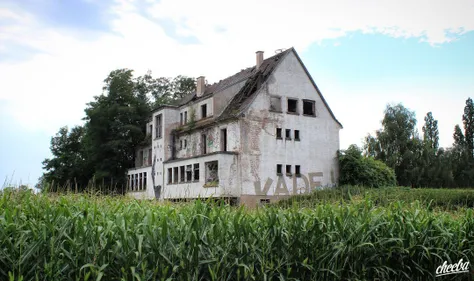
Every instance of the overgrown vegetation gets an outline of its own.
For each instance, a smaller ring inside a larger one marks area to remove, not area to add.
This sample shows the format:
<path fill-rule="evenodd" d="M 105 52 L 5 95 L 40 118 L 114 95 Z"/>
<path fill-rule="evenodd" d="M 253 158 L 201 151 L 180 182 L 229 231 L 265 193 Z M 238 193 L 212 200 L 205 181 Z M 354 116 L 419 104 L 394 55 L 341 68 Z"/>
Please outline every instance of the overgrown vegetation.
<path fill-rule="evenodd" d="M 120 197 L 100 197 L 81 195 L 48 196 L 22 192 L 7 191 L 0 195 L 0 280 L 99 280 L 375 280 L 433 280 L 436 268 L 445 261 L 455 262 L 459 259 L 474 261 L 474 217 L 471 209 L 462 209 L 452 213 L 430 211 L 420 202 L 413 203 L 398 201 L 389 202 L 381 208 L 369 197 L 351 204 L 319 204 L 309 208 L 281 208 L 270 206 L 253 211 L 197 201 L 183 205 L 165 205 L 147 201 L 138 201 Z M 468 274 L 457 274 L 455 280 L 467 279 Z"/>
<path fill-rule="evenodd" d="M 355 145 L 351 145 L 348 149 L 339 153 L 339 160 L 340 174 L 339 183 L 342 185 L 356 185 L 372 187 L 393 186 L 397 185 L 394 171 L 382 162 L 371 157 L 366 157 L 362 156 L 362 151 Z"/>
<path fill-rule="evenodd" d="M 161 105 L 171 103 L 183 97 L 194 90 L 195 82 L 193 78 L 178 76 L 173 79 L 163 77 L 154 79 L 150 73 L 136 78 L 132 75 L 133 71 L 128 69 L 120 69 L 111 72 L 104 82 L 103 95 L 95 96 L 93 101 L 87 104 L 85 111 L 85 125 L 75 127 L 70 130 L 66 127 L 60 128 L 59 132 L 51 140 L 51 150 L 53 157 L 42 162 L 46 171 L 39 181 L 38 188 L 43 189 L 50 186 L 52 190 L 61 190 L 72 189 L 82 191 L 88 186 L 100 184 L 109 188 L 108 192 L 120 192 L 124 190 L 127 169 L 134 166 L 135 150 L 137 146 L 151 141 L 150 135 L 146 136 L 146 124 L 149 119 L 151 110 Z"/>
<path fill-rule="evenodd" d="M 452 148 L 439 148 L 439 140 L 438 123 L 431 112 L 427 113 L 424 119 L 423 134 L 421 138 L 417 131 L 415 113 L 406 108 L 402 104 L 392 105 L 387 105 L 382 123 L 382 128 L 376 132 L 375 136 L 369 135 L 365 138 L 364 151 L 366 156 L 370 156 L 385 163 L 395 171 L 398 185 L 418 187 L 474 187 L 474 104 L 472 98 L 467 98 L 462 117 L 464 132 L 459 125 L 455 125 L 453 137 L 454 141 Z"/>
<path fill-rule="evenodd" d="M 347 186 L 317 190 L 307 195 L 294 196 L 288 199 L 278 202 L 278 205 L 284 207 L 296 206 L 303 207 L 313 207 L 319 204 L 335 204 L 351 204 L 366 200 L 369 200 L 378 206 L 385 207 L 397 202 L 410 203 L 417 201 L 425 208 L 449 211 L 465 208 L 474 208 L 474 190 L 468 189 L 449 189 L 427 188 L 393 187 L 371 188 L 360 186 Z"/>

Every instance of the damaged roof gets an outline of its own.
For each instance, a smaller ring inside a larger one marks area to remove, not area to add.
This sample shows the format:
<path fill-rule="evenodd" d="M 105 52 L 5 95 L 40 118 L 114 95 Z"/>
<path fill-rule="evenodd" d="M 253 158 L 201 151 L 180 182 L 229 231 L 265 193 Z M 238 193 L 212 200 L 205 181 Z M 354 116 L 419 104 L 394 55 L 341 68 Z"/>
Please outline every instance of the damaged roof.
<path fill-rule="evenodd" d="M 213 122 L 216 122 L 238 117 L 253 101 L 253 97 L 273 72 L 282 60 L 288 53 L 293 52 L 302 66 L 332 117 L 342 128 L 342 125 L 335 117 L 311 76 L 298 55 L 294 49 L 295 48 L 290 48 L 264 60 L 258 70 L 255 66 L 244 69 L 237 73 L 211 85 L 206 85 L 204 93 L 201 97 L 197 97 L 196 92 L 194 92 L 173 103 L 171 107 L 180 107 L 192 102 L 208 98 L 210 96 L 216 94 L 225 89 L 240 82 L 246 82 L 233 97 L 227 106 L 220 115 L 216 117 Z"/>

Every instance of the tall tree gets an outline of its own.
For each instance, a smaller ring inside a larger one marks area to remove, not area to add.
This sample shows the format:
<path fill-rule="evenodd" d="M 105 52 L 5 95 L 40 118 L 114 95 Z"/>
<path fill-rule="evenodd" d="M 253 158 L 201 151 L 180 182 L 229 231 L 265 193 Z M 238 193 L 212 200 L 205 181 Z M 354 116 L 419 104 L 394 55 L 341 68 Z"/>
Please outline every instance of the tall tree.
<path fill-rule="evenodd" d="M 415 127 L 416 123 L 415 113 L 406 108 L 401 104 L 395 105 L 387 105 L 382 122 L 382 128 L 376 132 L 376 137 L 367 136 L 365 146 L 366 154 L 375 156 L 376 159 L 382 161 L 395 170 L 397 178 L 398 184 L 403 185 L 412 185 L 417 183 L 419 174 L 416 168 L 416 162 L 421 152 L 421 144 Z"/>
<path fill-rule="evenodd" d="M 464 135 L 465 145 L 469 158 L 474 158 L 474 104 L 472 99 L 468 98 L 466 101 L 466 104 L 464 109 L 464 113 L 462 117 L 464 128 Z"/>
<path fill-rule="evenodd" d="M 125 180 L 126 170 L 133 166 L 135 147 L 145 138 L 145 128 L 149 112 L 149 107 L 143 91 L 138 91 L 133 80 L 132 70 L 124 69 L 120 69 L 111 72 L 105 80 L 104 90 L 106 94 L 94 97 L 94 101 L 88 104 L 87 108 L 85 109 L 87 125 L 86 127 L 88 132 L 86 141 L 88 149 L 88 153 L 95 171 L 94 175 L 97 180 L 102 180 L 108 185 L 114 184 L 122 190 L 125 184 Z"/>
<path fill-rule="evenodd" d="M 54 181 L 54 189 L 58 190 L 78 185 L 79 188 L 84 187 L 88 182 L 93 171 L 88 167 L 87 158 L 83 144 L 83 140 L 85 136 L 85 128 L 81 126 L 76 126 L 69 132 L 68 127 L 61 127 L 55 137 L 52 137 L 50 149 L 53 156 L 51 159 L 45 159 L 43 162 L 43 169 L 47 171 L 43 174 L 43 180 L 53 184 Z"/>
<path fill-rule="evenodd" d="M 423 140 L 422 153 L 419 159 L 418 164 L 418 169 L 420 172 L 421 177 L 420 178 L 419 185 L 425 187 L 434 187 L 440 184 L 438 179 L 440 174 L 439 159 L 437 158 L 439 146 L 439 140 L 438 121 L 434 119 L 434 118 L 431 112 L 428 112 L 424 119 L 425 122 L 422 128 L 423 134 Z"/>

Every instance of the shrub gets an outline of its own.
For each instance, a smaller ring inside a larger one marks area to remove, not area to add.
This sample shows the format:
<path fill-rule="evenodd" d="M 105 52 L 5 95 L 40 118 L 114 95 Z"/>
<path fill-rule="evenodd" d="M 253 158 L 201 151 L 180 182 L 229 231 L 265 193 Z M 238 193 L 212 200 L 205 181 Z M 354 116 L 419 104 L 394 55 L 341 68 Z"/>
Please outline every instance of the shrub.
<path fill-rule="evenodd" d="M 376 160 L 371 157 L 363 157 L 360 149 L 355 145 L 351 145 L 348 149 L 339 153 L 339 157 L 340 174 L 339 183 L 342 185 L 356 185 L 372 187 L 392 186 L 396 186 L 396 179 L 394 171 L 381 161 Z"/>

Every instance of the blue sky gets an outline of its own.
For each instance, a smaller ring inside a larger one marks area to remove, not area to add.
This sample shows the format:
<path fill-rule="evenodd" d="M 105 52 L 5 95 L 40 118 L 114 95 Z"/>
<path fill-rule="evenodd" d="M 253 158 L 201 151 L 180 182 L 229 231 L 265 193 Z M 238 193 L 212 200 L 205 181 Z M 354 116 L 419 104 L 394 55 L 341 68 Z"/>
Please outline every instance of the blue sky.
<path fill-rule="evenodd" d="M 49 156 L 49 140 L 61 126 L 81 124 L 85 105 L 101 92 L 102 81 L 111 70 L 124 67 L 134 69 L 138 76 L 151 69 L 154 76 L 203 75 L 212 83 L 255 63 L 255 51 L 264 50 L 266 58 L 279 48 L 295 47 L 337 117 L 344 127 L 341 131 L 341 149 L 353 143 L 360 145 L 364 136 L 378 129 L 387 103 L 402 103 L 417 114 L 420 134 L 424 115 L 430 110 L 439 122 L 441 146 L 451 146 L 454 124 L 460 124 L 465 101 L 469 97 L 474 98 L 474 4 L 473 0 L 433 1 L 371 1 L 357 2 L 348 0 L 328 1 L 252 1 L 182 0 L 144 1 L 112 0 L 107 1 L 85 0 L 29 0 L 15 1 L 5 0 L 0 3 L 0 130 L 0 179 L 17 184 L 21 183 L 34 184 L 42 172 L 42 161 Z"/>

